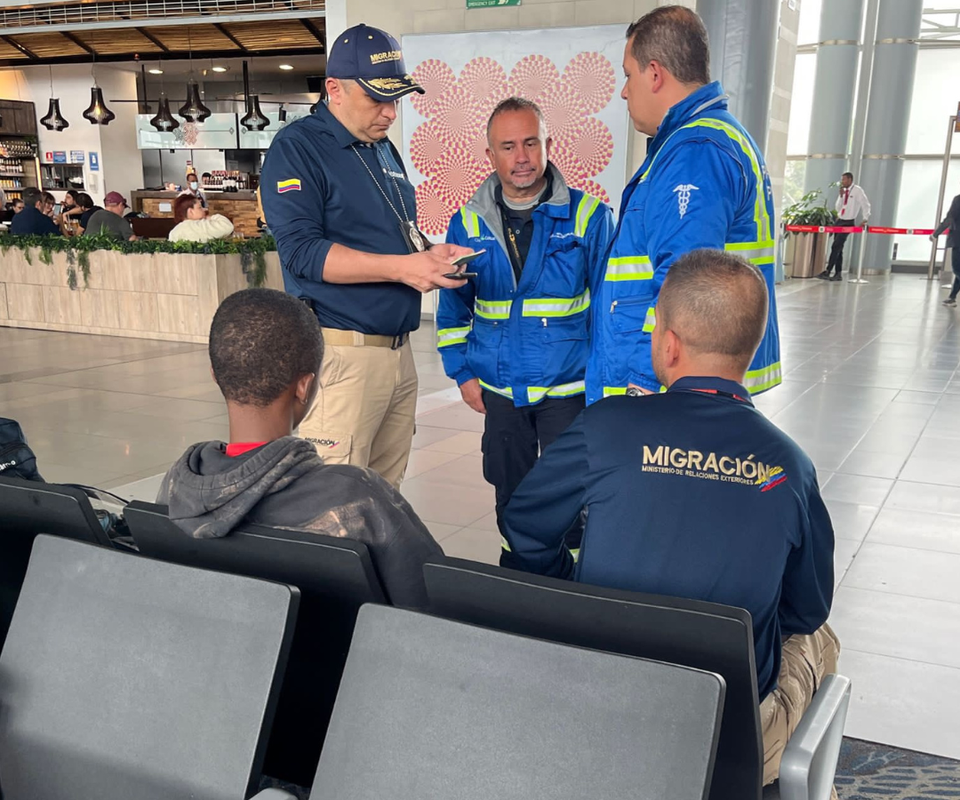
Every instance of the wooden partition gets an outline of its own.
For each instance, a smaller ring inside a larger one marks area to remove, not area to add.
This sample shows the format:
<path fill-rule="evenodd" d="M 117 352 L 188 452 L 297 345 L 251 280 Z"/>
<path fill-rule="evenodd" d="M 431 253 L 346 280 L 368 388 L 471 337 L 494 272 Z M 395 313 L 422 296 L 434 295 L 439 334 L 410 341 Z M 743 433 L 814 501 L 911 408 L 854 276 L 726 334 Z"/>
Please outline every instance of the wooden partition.
<path fill-rule="evenodd" d="M 5 255 L 0 255 L 0 326 L 15 327 L 184 342 L 206 343 L 212 317 L 223 298 L 249 285 L 238 255 L 150 254 L 124 254 L 112 251 L 94 251 L 89 254 L 90 272 L 86 287 L 80 269 L 76 267 L 78 289 L 69 288 L 67 254 L 54 252 L 51 264 L 43 264 L 38 248 L 30 250 L 30 263 L 19 248 L 10 248 Z M 283 289 L 277 252 L 269 252 L 265 254 L 267 266 L 266 287 Z"/>

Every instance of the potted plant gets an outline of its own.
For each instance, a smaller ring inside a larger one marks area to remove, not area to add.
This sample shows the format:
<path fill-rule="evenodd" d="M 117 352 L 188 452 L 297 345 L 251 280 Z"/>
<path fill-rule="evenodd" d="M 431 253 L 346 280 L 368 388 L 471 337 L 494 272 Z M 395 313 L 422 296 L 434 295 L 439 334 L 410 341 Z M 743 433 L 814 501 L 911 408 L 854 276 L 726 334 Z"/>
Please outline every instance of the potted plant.
<path fill-rule="evenodd" d="M 801 226 L 824 227 L 833 225 L 836 221 L 836 213 L 826 206 L 826 201 L 822 199 L 820 190 L 814 190 L 805 194 L 795 203 L 785 208 L 782 214 L 783 229 L 787 244 L 784 262 L 785 274 L 794 278 L 807 278 L 815 276 L 824 270 L 826 259 L 826 247 L 829 234 L 825 232 L 795 232 L 786 230 L 786 226 Z"/>

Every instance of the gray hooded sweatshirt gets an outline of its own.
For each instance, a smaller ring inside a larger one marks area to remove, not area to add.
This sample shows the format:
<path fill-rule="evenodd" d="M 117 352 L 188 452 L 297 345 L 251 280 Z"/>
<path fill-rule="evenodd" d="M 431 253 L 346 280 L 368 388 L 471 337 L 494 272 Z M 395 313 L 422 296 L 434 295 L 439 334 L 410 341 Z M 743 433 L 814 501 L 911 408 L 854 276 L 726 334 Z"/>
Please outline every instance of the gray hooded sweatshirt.
<path fill-rule="evenodd" d="M 421 566 L 429 557 L 443 554 L 441 549 L 405 499 L 372 470 L 348 465 L 325 465 L 312 444 L 293 436 L 279 439 L 235 457 L 227 456 L 224 442 L 214 441 L 192 445 L 166 474 L 156 502 L 168 505 L 170 518 L 189 535 L 196 538 L 215 538 L 227 536 L 243 523 L 247 523 L 349 538 L 365 544 L 392 604 L 421 609 L 428 605 Z"/>

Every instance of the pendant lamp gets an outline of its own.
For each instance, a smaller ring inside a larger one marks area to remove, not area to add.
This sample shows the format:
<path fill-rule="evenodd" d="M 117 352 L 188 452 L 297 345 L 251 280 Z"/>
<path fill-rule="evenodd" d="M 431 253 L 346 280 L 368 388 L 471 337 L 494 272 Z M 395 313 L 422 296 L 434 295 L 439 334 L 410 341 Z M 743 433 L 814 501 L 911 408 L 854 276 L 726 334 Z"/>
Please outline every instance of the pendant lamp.
<path fill-rule="evenodd" d="M 150 124 L 159 131 L 164 132 L 170 132 L 179 127 L 179 123 L 172 114 L 170 109 L 168 97 L 161 91 L 159 98 L 159 107 L 157 115 L 150 120 Z"/>
<path fill-rule="evenodd" d="M 95 125 L 107 125 L 111 121 L 115 119 L 116 115 L 106 107 L 100 87 L 94 86 L 91 90 L 91 105 L 83 112 L 82 116 Z"/>
<path fill-rule="evenodd" d="M 187 87 L 187 96 L 186 103 L 178 109 L 179 115 L 189 122 L 204 122 L 212 113 L 210 109 L 204 105 L 200 97 L 199 86 L 197 82 L 190 82 Z"/>
<path fill-rule="evenodd" d="M 240 120 L 240 124 L 249 130 L 254 131 L 263 131 L 269 124 L 269 120 L 261 111 L 258 95 L 250 95 L 246 108 L 247 112 Z"/>
<path fill-rule="evenodd" d="M 41 124 L 46 128 L 53 131 L 61 131 L 69 127 L 69 122 L 61 116 L 59 105 L 59 99 L 53 97 L 53 88 L 52 67 L 50 67 L 51 96 L 47 115 L 40 120 Z"/>

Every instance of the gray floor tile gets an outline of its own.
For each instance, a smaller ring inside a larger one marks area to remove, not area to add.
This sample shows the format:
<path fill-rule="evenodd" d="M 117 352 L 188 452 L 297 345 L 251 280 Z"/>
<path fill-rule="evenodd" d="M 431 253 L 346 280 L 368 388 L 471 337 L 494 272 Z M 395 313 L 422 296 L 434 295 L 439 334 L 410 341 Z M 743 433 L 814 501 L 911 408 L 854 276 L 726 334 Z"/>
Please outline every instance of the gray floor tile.
<path fill-rule="evenodd" d="M 849 649 L 843 643 L 839 671 L 852 680 L 851 702 L 845 729 L 846 736 L 875 741 L 879 731 L 883 732 L 883 742 L 898 747 L 960 760 L 960 728 L 948 713 L 937 713 L 938 709 L 960 709 L 960 670 L 906 659 L 895 658 Z"/>
<path fill-rule="evenodd" d="M 825 503 L 830 514 L 836 538 L 862 542 L 866 536 L 878 513 L 880 507 L 862 504 L 850 503 L 837 500 L 825 499 Z M 834 476 L 834 480 L 839 476 Z"/>
<path fill-rule="evenodd" d="M 912 482 L 901 479 L 896 482 L 885 503 L 885 507 L 902 509 L 943 513 L 960 516 L 960 493 L 952 488 L 925 482 Z"/>
<path fill-rule="evenodd" d="M 419 450 L 412 450 L 405 475 L 405 479 L 410 479 L 455 460 L 461 456 L 455 453 L 435 451 L 421 449 Z"/>
<path fill-rule="evenodd" d="M 956 554 L 881 544 L 874 544 L 868 541 L 861 547 L 855 562 L 842 582 L 845 587 L 864 589 L 960 604 L 960 554 Z"/>
<path fill-rule="evenodd" d="M 956 516 L 904 509 L 886 507 L 881 510 L 871 528 L 867 541 L 872 544 L 882 544 L 948 553 L 960 554 L 960 520 Z"/>
<path fill-rule="evenodd" d="M 466 559 L 483 563 L 495 565 L 499 564 L 501 541 L 499 534 L 467 527 L 446 538 L 441 542 L 444 552 L 447 556 Z"/>
<path fill-rule="evenodd" d="M 860 504 L 879 506 L 883 504 L 893 484 L 892 480 L 880 478 L 837 473 L 824 490 L 823 495 L 825 499 Z"/>

